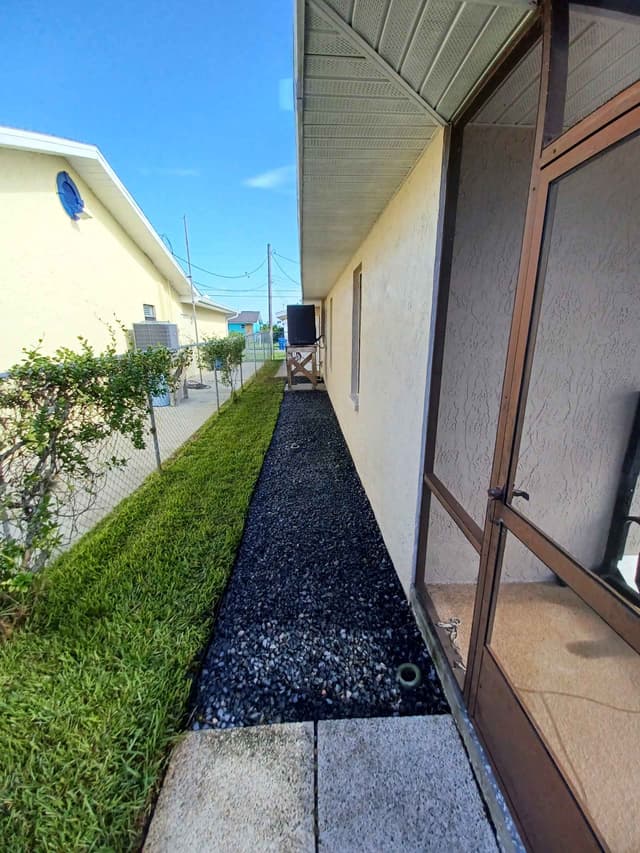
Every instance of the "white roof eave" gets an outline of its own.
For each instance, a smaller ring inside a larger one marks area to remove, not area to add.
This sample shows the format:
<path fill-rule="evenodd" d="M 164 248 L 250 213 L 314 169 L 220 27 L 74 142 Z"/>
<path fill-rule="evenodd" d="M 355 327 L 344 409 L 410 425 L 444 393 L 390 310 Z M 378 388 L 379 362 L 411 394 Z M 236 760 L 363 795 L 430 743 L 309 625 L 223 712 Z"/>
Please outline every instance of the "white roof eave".
<path fill-rule="evenodd" d="M 230 317 L 236 315 L 236 310 L 214 302 L 213 301 L 201 296 L 197 296 L 195 300 L 196 307 L 203 308 L 222 313 Z M 183 303 L 191 305 L 192 301 L 191 297 L 183 297 L 179 300 Z"/>

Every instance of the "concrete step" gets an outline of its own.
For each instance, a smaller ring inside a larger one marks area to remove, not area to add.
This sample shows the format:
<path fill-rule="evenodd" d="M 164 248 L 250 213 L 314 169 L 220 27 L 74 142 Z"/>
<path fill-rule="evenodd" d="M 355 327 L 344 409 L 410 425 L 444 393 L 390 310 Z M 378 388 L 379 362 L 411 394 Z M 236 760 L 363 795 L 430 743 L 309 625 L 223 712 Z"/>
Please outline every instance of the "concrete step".
<path fill-rule="evenodd" d="M 498 848 L 460 738 L 450 715 L 439 716 L 349 719 L 188 733 L 175 749 L 145 844 L 144 853 L 278 851 L 284 853 L 313 853 L 318 849 L 329 853 L 438 851 L 447 850 L 495 853 Z"/>

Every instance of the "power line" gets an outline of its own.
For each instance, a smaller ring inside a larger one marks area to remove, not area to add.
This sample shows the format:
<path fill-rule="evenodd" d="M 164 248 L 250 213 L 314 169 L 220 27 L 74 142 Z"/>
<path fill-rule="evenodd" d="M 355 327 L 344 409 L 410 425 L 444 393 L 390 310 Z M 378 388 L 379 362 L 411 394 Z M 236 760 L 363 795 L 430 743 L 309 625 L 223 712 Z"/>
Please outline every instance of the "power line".
<path fill-rule="evenodd" d="M 257 288 L 239 290 L 222 288 L 215 291 L 211 290 L 210 286 L 194 280 L 195 284 L 209 295 L 222 296 L 232 296 L 238 294 L 259 294 L 268 283 L 264 283 Z M 230 280 L 236 280 L 250 277 L 260 270 L 267 262 L 266 257 L 259 265 L 252 270 L 238 275 L 230 275 L 217 273 L 191 262 L 191 267 L 214 277 Z M 161 238 L 175 259 L 189 265 L 189 260 L 177 255 L 174 251 L 171 241 L 167 234 L 161 234 Z M 300 288 L 300 283 L 291 277 L 275 258 L 273 259 L 280 270 L 291 282 Z M 299 263 L 272 250 L 272 256 L 276 255 L 284 260 L 294 264 Z M 280 290 L 281 294 L 298 292 L 291 290 Z M 277 284 L 277 280 L 273 282 Z"/>
<path fill-rule="evenodd" d="M 273 255 L 276 255 L 286 261 L 299 266 L 299 261 L 296 261 L 285 256 L 273 250 Z"/>
<path fill-rule="evenodd" d="M 247 278 L 259 271 L 266 263 L 266 258 L 254 269 L 239 275 L 229 275 L 217 273 L 192 263 L 192 267 L 198 270 L 218 278 L 229 279 L 238 279 Z M 175 259 L 187 264 L 185 259 L 172 252 Z"/>
<path fill-rule="evenodd" d="M 291 281 L 295 284 L 299 286 L 300 286 L 300 283 L 291 277 L 284 269 L 279 263 L 277 257 L 272 258 L 282 273 Z"/>
<path fill-rule="evenodd" d="M 255 293 L 263 292 L 267 285 L 264 283 L 258 287 L 247 289 L 240 289 L 228 290 L 224 289 L 212 290 L 211 285 L 207 285 L 197 281 L 193 281 L 198 287 L 203 289 L 206 293 L 218 295 L 231 296 L 238 294 Z"/>

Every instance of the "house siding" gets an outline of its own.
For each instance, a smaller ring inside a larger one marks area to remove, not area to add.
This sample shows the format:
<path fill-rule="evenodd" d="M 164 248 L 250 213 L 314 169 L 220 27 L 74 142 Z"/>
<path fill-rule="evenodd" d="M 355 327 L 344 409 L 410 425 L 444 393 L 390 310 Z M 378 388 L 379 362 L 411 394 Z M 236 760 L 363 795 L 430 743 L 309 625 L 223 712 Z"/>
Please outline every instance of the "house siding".
<path fill-rule="evenodd" d="M 360 477 L 369 498 L 396 570 L 407 594 L 412 581 L 416 542 L 425 418 L 425 395 L 442 164 L 443 132 L 438 132 L 400 190 L 393 198 L 327 296 L 332 303 L 331 317 L 331 359 L 325 368 L 326 386 Z M 353 270 L 362 263 L 362 301 L 359 399 L 356 407 L 350 396 Z"/>
<path fill-rule="evenodd" d="M 228 333 L 226 317 L 223 313 L 196 306 L 196 314 L 198 329 L 198 336 L 200 341 L 214 337 L 226 337 Z M 190 304 L 182 303 L 180 316 L 178 322 L 180 341 L 184 344 L 195 343 L 195 333 L 192 308 Z"/>
<path fill-rule="evenodd" d="M 59 346 L 77 347 L 79 335 L 100 350 L 110 342 L 109 324 L 130 327 L 132 323 L 143 321 L 143 304 L 154 304 L 157 320 L 175 322 L 183 328 L 182 314 L 187 312 L 174 290 L 63 157 L 8 149 L 0 149 L 0 255 L 2 262 L 2 291 L 0 317 L 0 370 L 8 368 L 20 358 L 22 348 L 35 345 L 42 338 L 42 352 L 51 353 Z M 56 174 L 67 170 L 78 187 L 92 218 L 72 221 L 63 210 L 56 190 Z M 117 328 L 119 346 L 125 345 Z M 227 317 L 220 313 L 223 328 Z"/>

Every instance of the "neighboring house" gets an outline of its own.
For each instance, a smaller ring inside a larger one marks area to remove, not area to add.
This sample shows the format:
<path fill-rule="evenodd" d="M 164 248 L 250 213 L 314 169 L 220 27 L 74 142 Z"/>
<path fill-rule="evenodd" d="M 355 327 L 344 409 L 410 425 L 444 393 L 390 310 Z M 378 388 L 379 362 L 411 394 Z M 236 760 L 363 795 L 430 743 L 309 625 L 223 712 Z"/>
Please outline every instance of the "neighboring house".
<path fill-rule="evenodd" d="M 241 311 L 228 319 L 227 323 L 229 333 L 238 332 L 247 335 L 259 332 L 261 327 L 262 321 L 259 311 Z"/>
<path fill-rule="evenodd" d="M 322 303 L 326 386 L 401 582 L 422 624 L 459 720 L 471 718 L 529 849 L 640 850 L 640 823 L 636 818 L 640 759 L 640 599 L 636 566 L 640 549 L 640 239 L 640 6 L 627 0 L 566 2 L 415 0 L 367 3 L 350 0 L 298 0 L 296 30 L 299 213 L 304 301 Z M 469 751 L 478 756 L 478 740 L 466 734 Z"/>
<path fill-rule="evenodd" d="M 32 347 L 42 338 L 42 351 L 50 353 L 60 346 L 76 347 L 80 335 L 100 350 L 109 342 L 109 323 L 117 329 L 119 344 L 124 345 L 118 325 L 131 329 L 134 322 L 168 321 L 177 325 L 180 344 L 191 343 L 195 338 L 190 282 L 96 146 L 9 128 L 0 128 L 0 274 L 1 278 L 0 345 L 0 372 L 19 360 L 22 347 Z M 196 293 L 196 309 L 199 337 L 225 334 L 227 317 L 236 312 Z"/>

